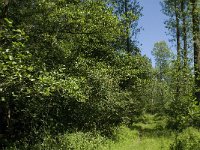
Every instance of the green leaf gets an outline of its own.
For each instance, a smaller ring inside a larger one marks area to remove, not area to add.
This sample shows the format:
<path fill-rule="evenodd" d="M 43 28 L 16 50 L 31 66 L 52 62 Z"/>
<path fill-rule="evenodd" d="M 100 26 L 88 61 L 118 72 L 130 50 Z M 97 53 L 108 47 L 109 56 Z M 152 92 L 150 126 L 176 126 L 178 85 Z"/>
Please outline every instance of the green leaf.
<path fill-rule="evenodd" d="M 13 61 L 11 60 L 13 60 L 13 56 L 9 55 L 9 60 Z"/>

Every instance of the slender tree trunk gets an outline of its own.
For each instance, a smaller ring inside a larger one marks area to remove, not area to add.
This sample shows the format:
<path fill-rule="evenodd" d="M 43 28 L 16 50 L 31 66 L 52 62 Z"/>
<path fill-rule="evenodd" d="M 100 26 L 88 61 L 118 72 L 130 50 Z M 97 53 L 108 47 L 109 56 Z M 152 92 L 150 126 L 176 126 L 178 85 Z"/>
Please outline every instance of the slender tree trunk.
<path fill-rule="evenodd" d="M 198 10 L 198 0 L 190 0 L 192 7 L 192 21 L 193 37 L 193 41 L 194 57 L 194 64 L 195 80 L 195 84 L 196 90 L 195 95 L 198 102 L 199 104 L 200 100 L 200 77 L 199 79 L 200 71 L 200 44 L 199 46 L 200 42 L 200 37 L 199 22 L 200 24 L 199 18 L 199 14 L 200 14 Z"/>
<path fill-rule="evenodd" d="M 181 53 L 180 48 L 181 50 L 180 37 L 180 16 L 178 10 L 177 12 L 178 8 L 178 3 L 177 5 L 178 1 L 176 0 L 174 2 L 175 6 L 174 4 L 175 8 L 175 12 L 176 26 L 176 37 L 177 53 L 177 63 L 178 67 L 177 72 L 180 72 L 181 66 Z M 179 75 L 177 78 L 176 96 L 177 98 L 179 97 L 180 89 L 179 82 L 180 84 L 179 79 Z"/>
<path fill-rule="evenodd" d="M 130 49 L 130 41 L 129 28 L 129 22 L 126 22 L 126 27 L 127 39 L 126 40 L 127 52 L 131 52 Z M 128 0 L 125 0 L 125 13 L 127 19 L 128 17 Z"/>
<path fill-rule="evenodd" d="M 10 106 L 12 102 L 12 98 L 9 102 L 4 104 L 5 105 L 0 105 L 1 109 L 0 107 L 1 110 L 3 107 L 4 111 L 4 115 L 3 117 L 5 122 L 3 123 L 6 125 L 4 133 L 8 134 L 8 130 L 10 129 L 10 123 L 11 115 L 11 111 Z M 0 21 L 0 31 L 2 28 L 1 24 L 4 22 L 4 18 L 7 18 L 8 16 L 9 10 L 9 6 L 11 2 L 11 0 L 3 0 L 3 7 L 1 8 Z M 17 2 L 14 0 L 13 0 L 13 2 Z"/>
<path fill-rule="evenodd" d="M 0 18 L 1 20 L 7 17 L 8 15 L 9 1 L 10 0 L 4 0 L 4 2 L 2 3 L 4 3 L 2 8 L 2 12 Z"/>
<path fill-rule="evenodd" d="M 181 49 L 180 42 L 180 20 L 179 13 L 176 11 L 178 10 L 176 10 L 175 14 L 176 20 L 176 37 L 177 51 L 177 58 L 179 64 L 180 62 L 181 58 L 180 47 Z M 175 9 L 177 9 L 178 9 L 177 6 L 177 1 L 175 0 Z M 179 67 L 180 69 L 180 66 Z"/>
<path fill-rule="evenodd" d="M 182 0 L 181 3 L 181 9 L 182 15 L 183 31 L 182 35 L 183 33 L 183 54 L 184 68 L 188 67 L 187 66 L 188 61 L 187 54 L 188 56 L 187 43 L 187 32 L 186 17 L 186 12 L 185 11 L 186 7 L 185 9 L 186 4 L 184 0 Z"/>

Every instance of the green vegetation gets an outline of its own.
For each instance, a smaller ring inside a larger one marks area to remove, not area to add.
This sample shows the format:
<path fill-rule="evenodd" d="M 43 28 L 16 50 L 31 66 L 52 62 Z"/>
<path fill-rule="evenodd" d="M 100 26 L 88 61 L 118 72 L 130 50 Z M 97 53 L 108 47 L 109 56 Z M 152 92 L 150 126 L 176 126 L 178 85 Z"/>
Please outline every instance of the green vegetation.
<path fill-rule="evenodd" d="M 171 146 L 170 149 L 175 150 L 198 150 L 200 147 L 200 131 L 194 128 L 191 127 L 185 130 L 176 137 L 174 142 Z"/>
<path fill-rule="evenodd" d="M 147 115 L 142 119 L 144 119 L 143 121 L 135 124 L 129 128 L 125 127 L 121 127 L 118 129 L 117 136 L 117 142 L 112 144 L 111 143 L 110 149 L 113 150 L 118 150 L 122 149 L 131 150 L 135 149 L 142 150 L 152 150 L 150 149 L 161 150 L 161 149 L 165 150 L 169 149 L 170 145 L 172 142 L 174 138 L 174 134 L 171 130 L 164 129 L 164 125 L 166 124 L 165 120 L 160 120 L 155 116 L 151 115 Z"/>
<path fill-rule="evenodd" d="M 164 125 L 167 124 L 165 120 L 158 119 L 158 117 L 151 115 L 145 115 L 143 122 L 138 123 L 134 125 L 129 128 L 123 125 L 119 127 L 114 129 L 113 132 L 112 138 L 105 137 L 96 132 L 85 132 L 66 133 L 62 135 L 53 136 L 49 133 L 45 133 L 45 136 L 42 143 L 38 143 L 31 147 L 25 142 L 20 144 L 18 149 L 56 149 L 69 149 L 69 150 L 73 149 L 82 150 L 86 149 L 90 150 L 94 149 L 101 150 L 119 150 L 124 149 L 128 150 L 135 149 L 148 150 L 152 149 L 159 150 L 161 149 L 166 150 L 173 146 L 175 137 L 175 132 L 171 130 L 164 129 Z M 16 149 L 17 145 L 13 145 L 8 149 Z M 194 138 L 188 140 L 199 140 Z M 181 137 L 182 132 L 179 136 Z M 198 133 L 195 134 L 198 135 Z M 187 138 L 188 139 L 189 135 Z"/>
<path fill-rule="evenodd" d="M 79 150 L 108 149 L 115 150 L 142 149 L 175 149 L 179 150 L 200 149 L 199 140 L 200 109 L 199 105 L 200 99 L 200 81 L 199 75 L 200 71 L 199 26 L 199 5 L 197 0 L 162 0 L 163 11 L 170 19 L 165 23 L 171 34 L 176 46 L 177 53 L 173 54 L 165 41 L 156 42 L 152 53 L 155 57 L 156 67 L 152 66 L 150 59 L 140 53 L 136 36 L 140 29 L 138 22 L 142 14 L 142 8 L 137 0 L 55 0 L 36 0 L 32 1 L 22 0 L 0 0 L 0 23 L 0 149 L 18 149 L 22 150 L 59 149 Z M 194 52 L 194 58 L 188 55 L 189 51 Z"/>

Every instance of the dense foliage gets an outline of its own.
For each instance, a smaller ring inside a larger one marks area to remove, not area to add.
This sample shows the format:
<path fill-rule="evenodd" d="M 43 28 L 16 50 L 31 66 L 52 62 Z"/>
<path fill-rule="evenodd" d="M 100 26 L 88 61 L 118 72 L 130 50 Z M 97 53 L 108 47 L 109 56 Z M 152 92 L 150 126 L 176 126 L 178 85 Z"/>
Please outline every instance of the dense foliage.
<path fill-rule="evenodd" d="M 143 87 L 149 76 L 151 66 L 147 58 L 137 55 L 134 56 L 129 54 L 123 49 L 119 50 L 115 49 L 121 36 L 126 36 L 123 32 L 124 28 L 117 16 L 114 15 L 111 7 L 107 7 L 107 4 L 101 1 L 76 1 L 72 2 L 62 1 L 38 1 L 33 2 L 25 1 L 12 2 L 9 6 L 8 19 L 2 20 L 1 31 L 1 86 L 1 99 L 2 107 L 9 116 L 4 121 L 4 126 L 7 125 L 9 135 L 14 139 L 18 139 L 24 137 L 34 134 L 35 135 L 47 130 L 55 134 L 66 131 L 100 129 L 102 133 L 108 134 L 110 127 L 115 126 L 123 122 L 128 123 L 143 112 L 145 103 L 142 97 Z"/>
<path fill-rule="evenodd" d="M 5 0 L 1 3 L 0 20 L 0 139 L 1 137 L 0 148 L 6 147 L 10 144 L 17 149 L 29 149 L 33 148 L 42 149 L 60 146 L 64 149 L 80 149 L 84 147 L 88 149 L 93 149 L 105 142 L 106 138 L 114 134 L 116 127 L 122 124 L 132 127 L 136 122 L 141 121 L 144 113 L 155 114 L 166 119 L 166 127 L 180 131 L 190 126 L 199 128 L 200 118 L 199 107 L 195 101 L 196 83 L 197 78 L 188 55 L 189 49 L 195 48 L 187 43 L 193 39 L 185 37 L 180 31 L 192 33 L 184 22 L 184 17 L 191 22 L 191 14 L 180 12 L 176 9 L 178 2 L 174 3 L 170 0 L 163 1 L 163 11 L 173 19 L 168 22 L 168 27 L 173 33 L 177 48 L 177 55 L 173 55 L 165 41 L 155 43 L 152 53 L 155 57 L 156 65 L 154 69 L 148 57 L 140 55 L 136 35 L 140 30 L 138 23 L 142 8 L 137 0 L 132 1 L 102 0 L 46 0 L 24 1 Z M 183 17 L 176 20 L 178 15 Z M 187 11 L 192 12 L 189 6 Z M 91 147 L 87 146 L 92 142 Z M 169 26 L 175 24 L 179 26 Z"/>
<path fill-rule="evenodd" d="M 187 128 L 189 129 L 184 130 L 182 133 L 177 136 L 173 144 L 171 145 L 170 149 L 173 150 L 198 150 L 200 147 L 200 133 L 197 129 L 191 128 Z"/>

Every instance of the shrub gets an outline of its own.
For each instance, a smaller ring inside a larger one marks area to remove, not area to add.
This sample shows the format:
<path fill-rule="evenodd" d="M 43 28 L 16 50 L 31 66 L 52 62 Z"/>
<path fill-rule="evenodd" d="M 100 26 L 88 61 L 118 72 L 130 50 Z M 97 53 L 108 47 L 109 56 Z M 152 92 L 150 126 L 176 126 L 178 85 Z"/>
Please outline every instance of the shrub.
<path fill-rule="evenodd" d="M 173 150 L 199 150 L 200 148 L 200 132 L 196 129 L 191 127 L 186 129 L 177 136 L 174 142 L 171 146 L 170 149 Z"/>
<path fill-rule="evenodd" d="M 116 128 L 114 132 L 113 136 L 116 141 L 123 141 L 127 139 L 135 139 L 139 136 L 139 132 L 136 130 L 132 130 L 129 128 L 123 125 L 121 126 Z"/>
<path fill-rule="evenodd" d="M 36 143 L 37 144 L 31 144 L 29 140 L 24 139 L 19 141 L 17 141 L 14 143 L 9 144 L 5 149 L 6 150 L 96 150 L 109 149 L 107 148 L 109 145 L 109 140 L 98 133 L 96 132 L 82 132 L 66 133 L 62 135 L 52 135 L 48 132 L 45 133 L 45 135 L 41 141 Z"/>
<path fill-rule="evenodd" d="M 102 149 L 105 145 L 106 147 L 106 138 L 102 137 L 100 134 L 88 132 L 86 133 L 81 132 L 78 132 L 74 133 L 68 133 L 63 135 L 55 136 L 57 137 L 48 136 L 48 135 L 44 138 L 43 142 L 38 144 L 35 147 L 34 145 L 34 149 L 44 149 L 59 150 L 57 149 L 63 150 L 67 150 L 65 149 L 72 150 L 94 150 Z"/>

